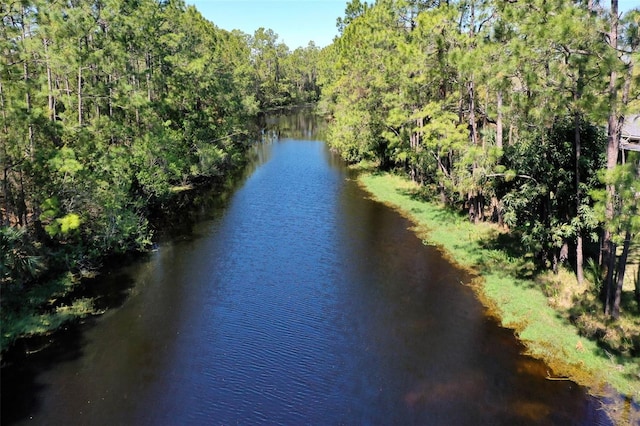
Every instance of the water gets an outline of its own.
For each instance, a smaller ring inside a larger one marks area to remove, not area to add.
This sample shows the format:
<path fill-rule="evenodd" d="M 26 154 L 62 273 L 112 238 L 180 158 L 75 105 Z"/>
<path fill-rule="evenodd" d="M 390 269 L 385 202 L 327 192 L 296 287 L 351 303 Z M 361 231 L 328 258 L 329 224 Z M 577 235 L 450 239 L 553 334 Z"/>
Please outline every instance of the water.
<path fill-rule="evenodd" d="M 546 380 L 547 366 L 524 355 L 512 332 L 499 327 L 486 313 L 466 284 L 470 277 L 450 265 L 435 248 L 426 246 L 407 229 L 411 224 L 390 209 L 368 198 L 324 144 L 303 131 L 304 140 L 286 138 L 256 147 L 256 168 L 224 205 L 201 210 L 201 217 L 176 237 L 163 241 L 151 256 L 107 273 L 101 281 L 129 294 L 121 306 L 88 323 L 71 328 L 50 347 L 2 371 L 3 424 L 187 425 L 276 424 L 360 424 L 443 424 L 609 424 L 599 402 L 571 382 Z"/>

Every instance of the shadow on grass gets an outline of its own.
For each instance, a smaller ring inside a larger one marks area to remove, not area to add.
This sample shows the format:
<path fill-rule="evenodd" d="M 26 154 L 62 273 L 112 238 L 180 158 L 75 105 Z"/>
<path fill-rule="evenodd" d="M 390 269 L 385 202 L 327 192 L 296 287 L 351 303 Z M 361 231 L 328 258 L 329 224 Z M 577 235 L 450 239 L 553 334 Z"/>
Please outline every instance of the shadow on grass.
<path fill-rule="evenodd" d="M 640 317 L 637 306 L 631 292 L 623 292 L 621 303 L 622 316 L 617 320 L 612 320 L 603 313 L 602 305 L 596 298 L 576 297 L 573 305 L 568 311 L 568 321 L 577 328 L 580 334 L 589 339 L 596 341 L 603 352 L 602 356 L 616 357 L 620 360 L 633 361 L 638 368 L 637 374 L 640 374 L 640 365 L 637 361 L 640 357 Z M 640 379 L 636 375 L 635 380 Z"/>
<path fill-rule="evenodd" d="M 503 233 L 495 232 L 491 237 L 478 242 L 479 250 L 484 254 L 480 265 L 490 271 L 496 271 L 507 276 L 511 276 L 528 287 L 537 287 L 535 280 L 541 271 L 538 265 L 537 266 L 532 255 L 525 250 L 520 240 L 519 236 L 508 233 Z"/>
<path fill-rule="evenodd" d="M 408 188 L 399 188 L 395 191 L 400 195 L 406 197 L 414 201 L 429 203 L 439 206 L 434 209 L 430 209 L 432 215 L 439 220 L 448 221 L 458 221 L 466 219 L 466 215 L 454 206 L 442 204 L 438 198 L 429 190 L 422 187 Z M 426 210 L 418 209 L 413 210 L 421 210 L 415 212 L 422 213 Z"/>
<path fill-rule="evenodd" d="M 498 231 L 492 232 L 482 232 L 482 237 L 478 236 L 477 226 L 469 222 L 467 216 L 459 209 L 454 206 L 440 204 L 432 195 L 432 189 L 426 189 L 422 187 L 395 189 L 398 194 L 416 201 L 439 204 L 437 208 L 428 210 L 431 219 L 453 225 L 463 230 L 468 227 L 468 237 L 451 243 L 452 247 L 460 253 L 465 253 L 474 267 L 481 273 L 497 273 L 502 276 L 513 278 L 524 286 L 530 288 L 539 286 L 534 281 L 540 270 L 536 264 L 532 255 L 525 250 L 520 240 L 519 236 Z M 410 211 L 417 214 L 424 213 L 427 209 L 413 207 Z"/>

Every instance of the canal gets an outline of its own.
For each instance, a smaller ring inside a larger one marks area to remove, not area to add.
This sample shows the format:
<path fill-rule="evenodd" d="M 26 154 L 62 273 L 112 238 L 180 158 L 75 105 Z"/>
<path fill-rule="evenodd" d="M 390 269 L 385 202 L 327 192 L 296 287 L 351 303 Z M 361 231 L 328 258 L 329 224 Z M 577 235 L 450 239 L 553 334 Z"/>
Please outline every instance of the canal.
<path fill-rule="evenodd" d="M 72 327 L 52 345 L 3 370 L 3 424 L 178 425 L 284 424 L 351 425 L 610 424 L 598 401 L 572 382 L 547 380 L 548 367 L 522 353 L 524 349 L 510 330 L 501 328 L 485 311 L 468 286 L 471 277 L 451 265 L 434 247 L 426 246 L 409 230 L 411 223 L 389 208 L 369 199 L 341 163 L 314 134 L 314 128 L 299 117 L 267 131 L 277 139 L 255 145 L 250 172 L 225 201 L 185 213 L 187 226 L 160 241 L 155 251 L 144 258 L 105 271 L 97 285 L 122 289 L 126 297 L 100 317 Z"/>

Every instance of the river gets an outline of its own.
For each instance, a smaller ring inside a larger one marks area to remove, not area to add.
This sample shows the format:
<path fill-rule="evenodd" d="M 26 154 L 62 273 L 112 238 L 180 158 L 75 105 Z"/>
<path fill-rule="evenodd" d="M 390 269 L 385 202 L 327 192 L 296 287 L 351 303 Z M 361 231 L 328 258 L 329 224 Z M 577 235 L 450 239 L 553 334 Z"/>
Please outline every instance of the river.
<path fill-rule="evenodd" d="M 2 424 L 101 425 L 183 425 L 280 424 L 349 425 L 610 424 L 598 400 L 570 381 L 549 381 L 546 365 L 523 354 L 524 350 L 511 331 L 500 327 L 486 312 L 467 285 L 470 276 L 450 265 L 434 247 L 426 246 L 408 228 L 412 225 L 394 211 L 368 198 L 343 165 L 314 134 L 314 128 L 299 118 L 268 134 L 279 134 L 277 141 L 260 143 L 254 148 L 255 161 L 248 174 L 225 201 L 185 213 L 187 227 L 160 241 L 153 254 L 109 270 L 98 281 L 100 286 L 117 288 L 125 297 L 103 315 L 70 328 L 50 346 L 4 369 L 2 388 Z"/>

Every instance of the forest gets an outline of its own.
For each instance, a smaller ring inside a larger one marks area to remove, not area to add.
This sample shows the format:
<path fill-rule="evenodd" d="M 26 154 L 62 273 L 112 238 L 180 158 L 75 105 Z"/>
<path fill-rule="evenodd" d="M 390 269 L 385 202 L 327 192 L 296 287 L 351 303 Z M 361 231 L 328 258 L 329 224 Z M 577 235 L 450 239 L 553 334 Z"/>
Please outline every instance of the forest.
<path fill-rule="evenodd" d="M 547 0 L 377 1 L 372 4 L 352 0 L 337 23 L 341 34 L 321 55 L 321 107 L 331 118 L 327 141 L 349 163 L 368 162 L 377 168 L 403 174 L 421 185 L 421 196 L 449 206 L 475 222 L 494 222 L 509 232 L 511 254 L 527 260 L 519 273 L 530 278 L 549 270 L 558 275 L 561 269 L 570 271 L 571 300 L 568 315 L 584 335 L 598 339 L 610 351 L 640 356 L 640 271 L 637 267 L 640 229 L 640 155 L 632 149 L 621 149 L 620 140 L 626 117 L 637 117 L 640 112 L 640 9 L 620 13 L 617 2 Z M 559 286 L 540 285 L 552 301 Z"/>
<path fill-rule="evenodd" d="M 403 175 L 420 184 L 422 198 L 445 204 L 474 222 L 492 222 L 509 233 L 513 255 L 526 260 L 522 275 L 569 270 L 575 283 L 572 320 L 588 336 L 602 340 L 611 351 L 628 356 L 640 355 L 640 269 L 637 265 L 640 229 L 640 154 L 620 148 L 625 119 L 640 114 L 640 9 L 620 13 L 616 2 L 553 0 L 380 0 L 370 3 L 351 0 L 337 23 L 339 34 L 331 45 L 321 49 L 313 44 L 291 51 L 272 30 L 260 28 L 253 35 L 220 29 L 181 0 L 26 0 L 0 4 L 2 19 L 0 85 L 2 190 L 0 194 L 0 284 L 2 288 L 3 348 L 20 336 L 48 330 L 70 318 L 91 312 L 90 301 L 63 298 L 83 276 L 91 275 L 108 254 L 148 250 L 153 240 L 153 214 L 171 207 L 175 195 L 198 184 L 216 182 L 243 165 L 246 150 L 253 139 L 247 123 L 259 113 L 279 107 L 315 102 L 330 124 L 326 142 L 347 161 Z"/>
<path fill-rule="evenodd" d="M 2 22 L 0 38 L 0 164 L 2 168 L 0 200 L 0 284 L 2 288 L 3 349 L 18 336 L 45 331 L 73 317 L 91 312 L 90 301 L 81 299 L 72 302 L 57 300 L 75 287 L 82 277 L 95 274 L 105 256 L 149 249 L 155 232 L 151 217 L 171 208 L 174 195 L 195 185 L 219 181 L 245 162 L 245 150 L 253 139 L 248 122 L 262 110 L 318 100 L 315 66 L 320 49 L 313 44 L 291 51 L 272 30 L 260 28 L 252 35 L 221 30 L 181 0 L 97 0 L 47 1 L 7 1 L 0 4 Z"/>

